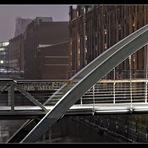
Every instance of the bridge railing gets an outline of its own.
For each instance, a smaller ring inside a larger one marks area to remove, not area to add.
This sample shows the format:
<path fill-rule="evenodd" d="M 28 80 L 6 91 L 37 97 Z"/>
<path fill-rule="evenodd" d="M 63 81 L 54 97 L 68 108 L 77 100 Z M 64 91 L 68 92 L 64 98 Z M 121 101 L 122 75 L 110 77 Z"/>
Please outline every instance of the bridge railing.
<path fill-rule="evenodd" d="M 97 83 L 82 96 L 76 103 L 78 105 L 92 105 L 92 109 L 95 105 L 106 104 L 130 104 L 132 107 L 132 104 L 137 103 L 145 103 L 145 105 L 148 101 L 148 79 L 137 79 L 109 80 L 104 80 L 104 79 Z M 0 88 L 1 92 L 0 95 L 4 92 L 8 94 L 7 96 L 8 106 L 11 106 L 11 110 L 15 112 L 15 105 L 16 107 L 15 101 L 17 93 L 18 92 L 25 96 L 25 97 L 35 105 L 40 107 L 43 111 L 47 111 L 46 106 L 40 103 L 38 99 L 31 95 L 30 91 L 28 90 L 35 90 L 37 93 L 40 89 L 41 93 L 43 91 L 47 91 L 47 86 L 49 86 L 48 91 L 52 89 L 54 90 L 54 91 L 59 89 L 64 83 L 71 83 L 68 81 L 39 81 L 30 81 L 32 80 L 27 81 L 23 80 L 15 81 L 11 79 L 1 79 L 0 82 Z M 56 96 L 58 97 L 62 94 L 57 93 Z M 20 98 L 22 101 L 23 102 L 23 98 Z M 5 100 L 6 102 L 6 98 L 2 98 Z M 1 107 L 4 104 L 0 104 Z M 51 105 L 53 104 L 47 103 Z M 54 101 L 53 99 L 52 102 Z"/>
<path fill-rule="evenodd" d="M 15 92 L 17 91 L 21 93 L 23 95 L 30 101 L 35 105 L 40 107 L 42 110 L 47 111 L 48 111 L 44 106 L 29 93 L 22 88 L 23 87 L 18 86 L 16 81 L 11 79 L 1 79 L 0 82 L 1 85 L 0 88 L 1 93 L 6 92 L 8 93 L 8 106 L 12 107 L 11 108 L 11 111 L 15 111 Z"/>
<path fill-rule="evenodd" d="M 106 104 L 104 103 L 111 104 L 130 103 L 131 105 L 134 103 L 147 103 L 148 90 L 147 86 L 148 84 L 148 80 L 144 79 L 135 79 L 129 80 L 130 79 L 126 79 L 122 80 L 103 80 L 98 83 L 97 83 L 81 97 L 80 101 L 76 102 L 79 103 L 82 105 L 85 104 Z"/>

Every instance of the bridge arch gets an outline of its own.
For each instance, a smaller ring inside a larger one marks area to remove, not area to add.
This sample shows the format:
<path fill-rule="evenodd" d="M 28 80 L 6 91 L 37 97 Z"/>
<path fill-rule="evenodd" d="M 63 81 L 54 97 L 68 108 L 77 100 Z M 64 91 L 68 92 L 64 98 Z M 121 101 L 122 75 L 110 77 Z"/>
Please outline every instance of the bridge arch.
<path fill-rule="evenodd" d="M 103 53 L 98 57 L 92 61 L 89 65 L 85 67 L 77 74 L 70 79 L 71 81 L 74 80 L 79 79 L 79 81 L 75 83 L 71 86 L 55 105 L 54 108 L 49 111 L 40 121 L 28 134 L 21 142 L 22 143 L 27 143 L 36 141 L 40 136 L 48 130 L 58 119 L 62 117 L 65 113 L 80 97 L 97 82 L 104 76 L 110 72 L 111 70 L 122 62 L 135 52 L 145 46 L 148 42 L 148 25 L 146 25 L 122 40 L 113 46 Z M 64 87 L 69 87 L 67 86 L 71 84 L 64 84 L 66 85 L 61 88 L 64 89 Z"/>

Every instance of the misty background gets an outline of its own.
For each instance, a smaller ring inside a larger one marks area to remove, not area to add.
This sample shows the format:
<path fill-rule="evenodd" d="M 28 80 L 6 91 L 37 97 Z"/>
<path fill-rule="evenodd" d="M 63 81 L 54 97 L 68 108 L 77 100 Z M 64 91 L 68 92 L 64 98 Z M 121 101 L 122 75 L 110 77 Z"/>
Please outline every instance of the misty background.
<path fill-rule="evenodd" d="M 69 19 L 69 6 L 71 5 L 0 5 L 0 41 L 6 41 L 14 37 L 15 26 L 15 22 L 17 17 L 28 18 L 34 18 L 38 16 L 39 17 L 53 17 L 53 21 L 68 21 Z"/>

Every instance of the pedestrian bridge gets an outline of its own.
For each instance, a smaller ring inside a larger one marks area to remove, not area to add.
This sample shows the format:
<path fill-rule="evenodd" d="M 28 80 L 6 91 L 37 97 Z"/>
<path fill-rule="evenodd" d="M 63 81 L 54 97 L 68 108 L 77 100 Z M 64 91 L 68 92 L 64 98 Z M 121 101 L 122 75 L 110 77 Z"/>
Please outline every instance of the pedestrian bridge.
<path fill-rule="evenodd" d="M 90 88 L 77 102 L 68 109 L 65 115 L 86 115 L 93 114 L 91 115 L 98 114 L 114 114 L 143 113 L 147 113 L 148 111 L 148 104 L 147 97 L 148 93 L 147 86 L 148 80 L 144 79 L 128 80 L 123 79 L 125 80 L 102 80 L 97 83 Z M 7 99 L 12 99 L 10 100 L 5 102 L 6 105 L 1 105 L 0 108 L 0 119 L 14 119 L 14 120 L 22 118 L 24 119 L 31 118 L 37 118 L 38 116 L 42 116 L 46 114 L 46 112 L 53 109 L 54 105 L 57 101 L 57 98 L 51 100 L 50 103 L 43 105 L 30 94 L 25 90 L 24 91 L 24 95 L 26 95 L 26 100 L 28 96 L 30 99 L 34 105 L 15 105 L 15 94 L 18 90 L 13 89 L 15 90 L 13 91 L 15 92 L 9 91 L 12 86 L 13 85 L 7 85 L 2 85 L 6 87 L 5 88 L 5 89 L 9 86 L 8 93 L 9 98 L 4 98 Z M 8 82 L 14 83 L 18 88 L 23 90 L 19 84 L 20 83 L 24 85 L 28 82 L 26 81 L 15 81 L 11 80 Z M 51 89 L 54 89 L 59 90 L 61 85 L 57 86 L 59 87 L 55 86 Z M 49 80 L 45 82 L 51 85 L 52 85 L 52 81 L 51 84 Z M 57 93 L 56 96 L 59 97 L 60 93 Z M 1 82 L 7 81 L 1 79 Z"/>
<path fill-rule="evenodd" d="M 14 142 L 27 143 L 34 142 L 51 127 L 54 123 L 65 115 L 69 112 L 75 112 L 76 110 L 83 111 L 91 108 L 93 114 L 96 113 L 103 113 L 107 112 L 109 113 L 113 113 L 142 112 L 147 112 L 147 80 L 140 80 L 136 82 L 130 78 L 130 80 L 124 80 L 129 82 L 122 82 L 121 84 L 117 84 L 121 82 L 112 82 L 110 85 L 109 82 L 103 86 L 95 83 L 100 83 L 100 80 L 117 66 L 134 53 L 143 47 L 148 44 L 148 24 L 128 36 L 117 43 L 104 52 L 95 59 L 76 74 L 67 82 L 51 96 L 42 104 L 33 97 L 27 92 L 17 85 L 15 81 L 8 82 L 5 86 L 1 88 L 1 91 L 8 89 L 8 97 L 11 103 L 11 112 L 16 112 L 16 108 L 14 104 L 14 90 L 16 89 L 24 95 L 34 104 L 42 109 L 45 113 L 35 124 L 34 120 L 26 122 L 26 123 L 8 142 Z M 88 96 L 84 99 L 85 95 L 84 95 L 87 91 L 91 91 L 93 95 L 92 102 Z M 27 130 L 24 131 L 28 125 L 32 125 L 32 129 L 26 133 Z M 99 94 L 95 94 L 95 87 L 99 90 Z M 79 104 L 74 104 L 79 101 L 80 100 Z M 24 111 L 26 112 L 27 107 Z"/>

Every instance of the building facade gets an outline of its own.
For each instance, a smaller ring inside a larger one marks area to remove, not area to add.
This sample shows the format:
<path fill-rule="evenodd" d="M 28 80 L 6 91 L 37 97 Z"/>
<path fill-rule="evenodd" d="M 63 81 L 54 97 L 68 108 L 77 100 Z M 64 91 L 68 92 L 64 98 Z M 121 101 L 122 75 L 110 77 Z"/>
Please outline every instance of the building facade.
<path fill-rule="evenodd" d="M 56 43 L 58 44 L 49 45 L 45 46 L 41 45 L 38 47 L 37 54 L 38 64 L 39 62 L 38 70 L 40 73 L 40 77 L 43 79 L 68 79 L 70 76 L 71 71 L 70 62 L 71 59 L 70 58 L 69 41 L 65 41 L 67 42 Z"/>
<path fill-rule="evenodd" d="M 148 23 L 148 5 L 125 5 L 117 4 L 111 5 L 97 4 L 95 5 L 78 5 L 74 9 L 71 5 L 69 14 L 70 16 L 70 45 L 72 52 L 72 68 L 73 74 L 78 71 L 90 62 L 96 57 L 113 45 L 125 37 Z M 131 62 L 129 58 L 121 64 L 115 68 L 115 72 L 110 72 L 107 77 L 111 79 L 113 78 L 114 73 L 117 73 L 115 77 L 119 79 L 121 78 L 125 78 L 129 77 L 129 68 L 132 72 L 132 78 L 139 78 L 147 76 L 148 63 L 147 59 L 148 57 L 147 46 L 131 56 Z"/>
<path fill-rule="evenodd" d="M 24 32 L 26 29 L 28 25 L 29 24 L 33 21 L 31 20 L 33 19 L 25 18 L 18 17 L 17 19 L 16 17 L 15 31 L 14 37 L 15 35 L 15 37 L 23 33 L 24 33 Z"/>
<path fill-rule="evenodd" d="M 47 70 L 43 70 L 43 69 L 42 65 L 41 67 L 39 61 L 43 62 L 43 60 L 41 60 L 41 56 L 38 56 L 39 47 L 41 51 L 43 45 L 47 45 L 51 47 L 49 48 L 45 48 L 46 52 L 42 51 L 42 55 L 47 52 L 47 56 L 49 53 L 49 56 L 51 51 L 52 53 L 54 49 L 57 50 L 59 52 L 55 53 L 58 55 L 60 52 L 62 56 L 63 55 L 68 56 L 69 50 L 70 50 L 66 43 L 66 45 L 61 43 L 66 42 L 70 42 L 69 41 L 68 22 L 52 22 L 52 18 L 44 17 L 37 17 L 29 24 L 23 34 L 21 34 L 14 38 L 10 40 L 9 54 L 10 64 L 12 66 L 16 68 L 24 74 L 24 79 L 40 79 L 47 78 L 45 79 L 50 79 L 52 78 L 51 74 L 50 76 L 44 73 Z M 68 59 L 67 63 L 68 65 L 70 63 Z M 59 69 L 59 66 L 55 68 Z M 67 78 L 66 74 L 64 78 Z M 58 73 L 57 74 L 60 72 L 57 69 Z M 52 72 L 52 69 L 49 70 Z M 58 45 L 58 47 L 56 46 L 54 45 Z M 57 76 L 57 78 L 61 78 L 59 77 Z M 59 48 L 57 49 L 54 48 Z M 62 70 L 61 73 L 63 72 Z"/>
<path fill-rule="evenodd" d="M 27 29 L 25 33 L 24 34 L 24 77 L 28 79 L 41 79 L 39 75 L 40 71 L 39 73 L 38 63 L 37 50 L 40 44 L 41 45 L 51 45 L 56 44 L 67 41 L 69 40 L 68 27 L 68 22 L 42 22 L 38 23 L 36 20 L 29 24 Z M 68 48 L 67 50 L 69 50 Z M 50 50 L 49 51 L 50 53 Z"/>
<path fill-rule="evenodd" d="M 9 43 L 9 67 L 11 67 L 17 71 L 19 73 L 23 73 L 24 71 L 24 45 L 23 38 L 23 34 L 21 34 L 15 37 L 10 40 L 9 41 L 10 45 Z"/>
<path fill-rule="evenodd" d="M 0 42 L 0 71 L 1 73 L 6 72 L 9 70 L 8 65 L 8 50 L 9 42 L 5 41 L 7 42 Z"/>

